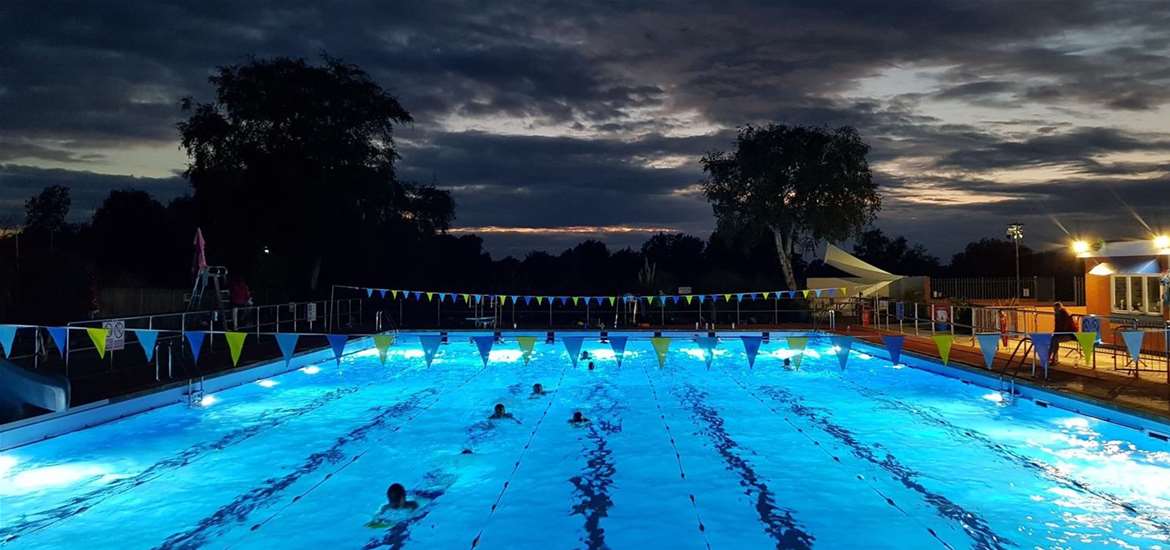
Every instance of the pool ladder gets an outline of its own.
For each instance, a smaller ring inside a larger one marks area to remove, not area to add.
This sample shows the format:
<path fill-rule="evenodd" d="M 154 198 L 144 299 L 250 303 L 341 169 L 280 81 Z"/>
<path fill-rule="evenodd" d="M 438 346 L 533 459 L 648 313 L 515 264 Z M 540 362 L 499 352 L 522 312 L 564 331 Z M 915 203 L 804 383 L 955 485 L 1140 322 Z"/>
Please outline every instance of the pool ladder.
<path fill-rule="evenodd" d="M 193 379 L 188 379 L 188 383 L 186 395 L 187 395 L 189 407 L 201 407 L 204 394 L 204 379 L 201 375 L 196 386 L 193 382 Z"/>

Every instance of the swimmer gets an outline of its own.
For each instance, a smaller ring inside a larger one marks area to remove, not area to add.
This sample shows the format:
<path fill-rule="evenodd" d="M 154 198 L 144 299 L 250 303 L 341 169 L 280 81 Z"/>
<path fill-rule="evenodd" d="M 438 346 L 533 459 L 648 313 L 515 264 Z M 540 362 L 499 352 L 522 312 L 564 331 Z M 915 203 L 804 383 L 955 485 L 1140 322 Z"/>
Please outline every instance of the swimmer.
<path fill-rule="evenodd" d="M 588 351 L 582 351 L 581 354 L 580 359 L 583 360 L 589 360 L 591 357 Z"/>
<path fill-rule="evenodd" d="M 473 454 L 473 451 L 469 448 L 463 448 L 461 452 L 462 455 L 469 455 Z"/>
<path fill-rule="evenodd" d="M 791 358 L 785 358 L 783 362 L 784 369 L 785 368 L 791 370 L 792 368 Z"/>
<path fill-rule="evenodd" d="M 580 411 L 574 411 L 572 418 L 567 422 L 570 424 L 575 426 L 579 426 L 587 424 L 591 421 L 583 415 Z"/>
<path fill-rule="evenodd" d="M 393 483 L 388 488 L 386 492 L 387 502 L 383 509 L 415 509 L 419 506 L 417 502 L 407 500 L 405 487 L 399 483 Z"/>
<path fill-rule="evenodd" d="M 545 395 L 544 389 L 541 383 L 535 383 L 532 387 L 532 396 L 540 396 Z"/>
<path fill-rule="evenodd" d="M 487 418 L 490 420 L 497 420 L 508 419 L 520 423 L 511 413 L 507 412 L 505 406 L 501 403 L 497 403 L 494 407 L 493 414 Z"/>
<path fill-rule="evenodd" d="M 595 370 L 595 366 L 594 362 L 590 361 L 588 364 L 588 370 L 593 371 L 591 370 Z"/>

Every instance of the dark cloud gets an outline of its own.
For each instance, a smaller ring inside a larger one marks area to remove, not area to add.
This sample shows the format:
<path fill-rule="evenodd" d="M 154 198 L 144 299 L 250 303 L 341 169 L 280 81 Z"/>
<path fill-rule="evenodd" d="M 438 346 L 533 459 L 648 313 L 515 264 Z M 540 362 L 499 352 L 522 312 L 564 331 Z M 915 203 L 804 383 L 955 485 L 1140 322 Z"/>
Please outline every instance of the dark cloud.
<path fill-rule="evenodd" d="M 47 186 L 60 185 L 70 187 L 72 200 L 69 220 L 73 222 L 88 221 L 94 211 L 112 190 L 135 189 L 147 191 L 164 204 L 174 198 L 187 194 L 190 188 L 186 181 L 179 177 L 163 178 L 141 178 L 129 176 L 101 174 L 78 170 L 46 169 L 10 164 L 0 164 L 0 188 L 3 192 L 0 196 L 0 227 L 17 226 L 24 222 L 24 202 Z"/>
<path fill-rule="evenodd" d="M 251 55 L 315 56 L 324 51 L 360 65 L 400 98 L 418 122 L 402 131 L 403 175 L 422 182 L 435 179 L 455 192 L 460 224 L 533 226 L 629 224 L 671 225 L 701 231 L 711 226 L 710 209 L 686 188 L 701 177 L 696 159 L 706 151 L 730 147 L 736 125 L 765 122 L 858 126 L 871 144 L 874 166 L 908 165 L 886 180 L 890 193 L 882 223 L 931 218 L 923 227 L 906 227 L 945 250 L 960 244 L 960 232 L 932 230 L 940 220 L 1021 215 L 1008 207 L 1042 199 L 1064 208 L 1068 189 L 1099 200 L 1112 177 L 1119 189 L 1157 189 L 1170 136 L 1114 123 L 1112 114 L 1154 113 L 1170 104 L 1170 3 L 1158 1 L 969 2 L 965 1 L 687 2 L 390 3 L 364 0 L 329 6 L 303 0 L 244 2 L 36 2 L 17 0 L 0 11 L 0 162 L 72 168 L 51 171 L 9 163 L 1 174 L 0 201 L 11 208 L 45 183 L 71 183 L 78 198 L 95 196 L 128 183 L 173 194 L 185 189 L 180 180 L 101 176 L 93 171 L 112 171 L 108 150 L 175 143 L 179 97 L 211 98 L 206 78 L 219 65 L 241 62 Z M 991 174 L 995 171 L 1053 167 L 1084 181 L 1021 185 Z M 975 108 L 1003 111 L 985 122 L 945 113 Z M 910 193 L 935 196 L 925 215 L 903 199 Z M 916 75 L 913 84 L 882 84 L 873 78 L 899 72 Z M 1154 158 L 1109 158 L 1140 153 Z M 1154 209 L 1168 199 L 1150 196 Z"/>

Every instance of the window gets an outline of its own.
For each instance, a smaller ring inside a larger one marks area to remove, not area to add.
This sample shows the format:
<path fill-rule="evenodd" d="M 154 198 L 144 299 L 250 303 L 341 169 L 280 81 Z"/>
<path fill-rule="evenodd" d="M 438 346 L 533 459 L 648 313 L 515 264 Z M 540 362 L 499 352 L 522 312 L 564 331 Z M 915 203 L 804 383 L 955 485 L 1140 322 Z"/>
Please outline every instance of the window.
<path fill-rule="evenodd" d="M 1114 275 L 1113 279 L 1112 308 L 1115 313 L 1140 314 L 1147 314 L 1156 315 L 1162 312 L 1162 288 L 1160 275 Z"/>

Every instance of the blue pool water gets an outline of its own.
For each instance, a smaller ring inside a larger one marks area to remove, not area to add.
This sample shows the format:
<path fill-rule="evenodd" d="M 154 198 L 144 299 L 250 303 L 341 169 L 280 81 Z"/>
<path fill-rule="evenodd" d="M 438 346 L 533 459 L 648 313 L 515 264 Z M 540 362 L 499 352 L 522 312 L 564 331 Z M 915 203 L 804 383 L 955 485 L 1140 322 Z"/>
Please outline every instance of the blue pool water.
<path fill-rule="evenodd" d="M 1128 428 L 1023 401 L 1012 403 L 997 392 L 919 370 L 891 365 L 878 351 L 859 346 L 842 372 L 825 339 L 813 339 L 799 371 L 784 370 L 780 359 L 793 355 L 781 338 L 765 345 L 750 371 L 738 338 L 724 338 L 709 370 L 694 342 L 676 338 L 661 370 L 646 335 L 633 335 L 620 368 L 608 345 L 591 338 L 585 345 L 598 368 L 572 367 L 561 343 L 538 343 L 532 363 L 525 367 L 514 339 L 496 345 L 486 368 L 467 337 L 453 336 L 428 369 L 414 336 L 401 335 L 385 367 L 371 350 L 214 394 L 204 407 L 171 406 L 0 454 L 0 544 L 12 548 L 405 548 L 1162 548 L 1170 535 L 1170 453 L 1167 445 Z M 388 484 L 406 484 L 419 509 L 380 513 Z M 485 420 L 496 402 L 504 403 L 519 422 Z M 578 428 L 566 422 L 577 409 L 592 421 Z M 552 393 L 530 397 L 537 381 Z"/>

